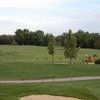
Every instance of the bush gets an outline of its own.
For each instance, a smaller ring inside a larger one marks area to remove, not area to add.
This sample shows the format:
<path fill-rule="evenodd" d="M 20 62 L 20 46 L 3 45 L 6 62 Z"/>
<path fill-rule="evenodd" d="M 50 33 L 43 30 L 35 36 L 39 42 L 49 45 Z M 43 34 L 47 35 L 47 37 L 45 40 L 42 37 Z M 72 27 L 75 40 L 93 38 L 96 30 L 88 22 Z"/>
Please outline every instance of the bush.
<path fill-rule="evenodd" d="M 95 64 L 100 64 L 100 58 L 99 58 L 95 60 Z"/>

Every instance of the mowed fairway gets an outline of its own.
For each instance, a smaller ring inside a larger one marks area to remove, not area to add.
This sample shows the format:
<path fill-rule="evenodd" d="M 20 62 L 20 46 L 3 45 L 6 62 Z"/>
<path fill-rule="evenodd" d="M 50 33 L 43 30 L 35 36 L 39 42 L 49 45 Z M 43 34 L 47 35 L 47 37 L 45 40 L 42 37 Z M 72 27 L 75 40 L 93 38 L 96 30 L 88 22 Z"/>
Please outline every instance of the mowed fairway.
<path fill-rule="evenodd" d="M 35 64 L 31 62 L 30 63 L 20 62 L 15 62 L 17 63 L 13 62 L 15 63 L 0 63 L 0 79 L 5 80 L 13 80 L 20 79 L 18 80 L 25 79 L 23 80 L 28 79 L 26 80 L 34 79 L 38 79 L 53 78 L 64 78 L 68 77 L 83 76 L 99 76 L 100 74 L 100 65 L 75 65 L 59 64 Z"/>
<path fill-rule="evenodd" d="M 81 98 L 83 100 L 100 100 L 100 80 L 98 80 L 93 81 L 85 81 L 71 82 L 67 82 L 51 83 L 45 83 L 29 84 L 0 84 L 0 100 L 19 100 L 20 98 L 20 97 L 29 95 L 33 95 L 36 94 L 34 95 L 43 94 L 54 95 L 63 96 L 72 97 Z"/>

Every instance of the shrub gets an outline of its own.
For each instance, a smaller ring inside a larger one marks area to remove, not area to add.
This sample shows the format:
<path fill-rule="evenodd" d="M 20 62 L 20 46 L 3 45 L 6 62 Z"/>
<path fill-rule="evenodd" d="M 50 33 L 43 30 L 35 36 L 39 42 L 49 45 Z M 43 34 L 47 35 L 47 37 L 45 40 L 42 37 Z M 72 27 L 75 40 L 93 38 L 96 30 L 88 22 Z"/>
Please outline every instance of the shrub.
<path fill-rule="evenodd" d="M 100 64 L 100 58 L 99 58 L 95 60 L 95 64 Z"/>

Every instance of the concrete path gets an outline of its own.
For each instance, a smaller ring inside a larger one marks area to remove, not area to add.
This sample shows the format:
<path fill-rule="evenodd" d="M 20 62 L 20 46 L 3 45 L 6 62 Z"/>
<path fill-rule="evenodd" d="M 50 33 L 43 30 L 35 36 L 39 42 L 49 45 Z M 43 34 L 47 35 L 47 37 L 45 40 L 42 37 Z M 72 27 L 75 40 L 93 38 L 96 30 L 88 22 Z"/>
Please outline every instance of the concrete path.
<path fill-rule="evenodd" d="M 88 80 L 100 80 L 100 76 L 91 76 L 89 77 L 78 77 L 64 78 L 59 78 L 51 79 L 47 79 L 33 80 L 0 80 L 0 83 L 4 83 L 2 84 L 6 83 L 4 84 L 9 83 L 20 83 L 18 84 L 23 83 L 38 83 L 51 82 L 60 82 L 71 81 L 75 81 Z"/>

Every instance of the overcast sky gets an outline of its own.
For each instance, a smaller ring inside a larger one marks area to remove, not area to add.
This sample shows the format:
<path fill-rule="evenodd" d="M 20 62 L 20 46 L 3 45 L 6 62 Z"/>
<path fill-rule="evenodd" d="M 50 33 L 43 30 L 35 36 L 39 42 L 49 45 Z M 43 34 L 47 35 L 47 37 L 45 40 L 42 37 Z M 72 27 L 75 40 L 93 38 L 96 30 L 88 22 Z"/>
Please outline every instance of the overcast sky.
<path fill-rule="evenodd" d="M 15 30 L 19 28 L 23 29 L 24 28 L 30 29 L 32 31 L 39 30 L 39 29 L 44 31 L 46 33 L 53 33 L 54 35 L 58 35 L 63 33 L 64 32 L 68 31 L 68 29 L 72 29 L 74 31 L 81 29 L 85 31 L 94 32 L 100 32 L 100 0 L 0 0 L 0 34 L 14 34 Z"/>

